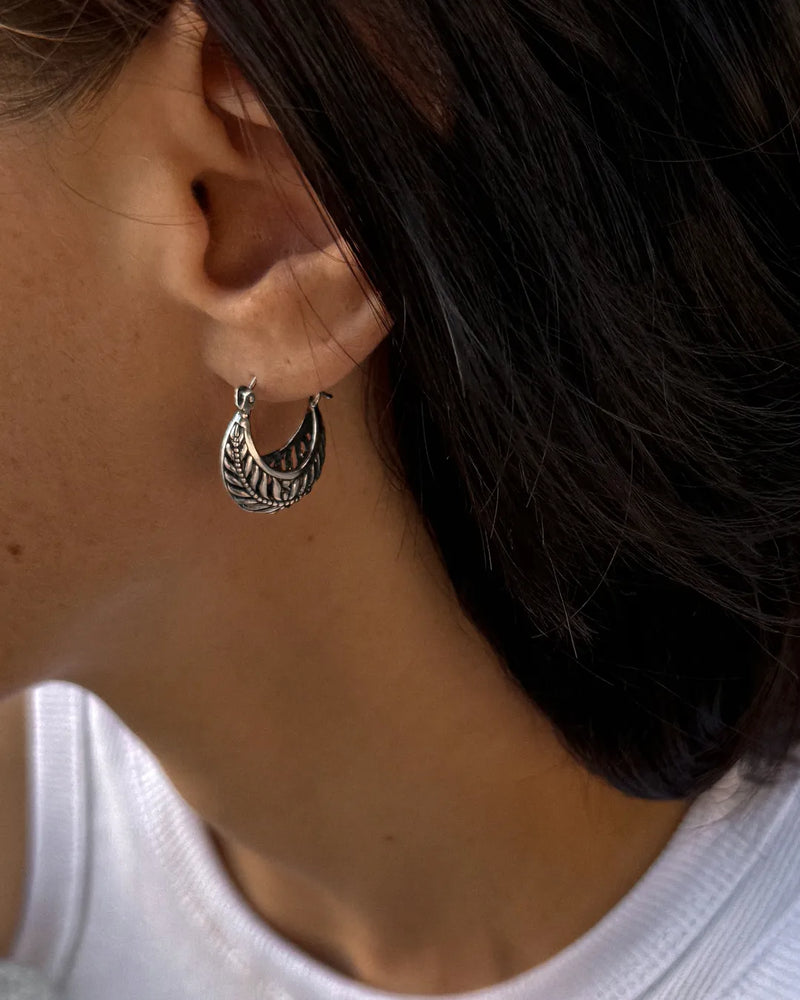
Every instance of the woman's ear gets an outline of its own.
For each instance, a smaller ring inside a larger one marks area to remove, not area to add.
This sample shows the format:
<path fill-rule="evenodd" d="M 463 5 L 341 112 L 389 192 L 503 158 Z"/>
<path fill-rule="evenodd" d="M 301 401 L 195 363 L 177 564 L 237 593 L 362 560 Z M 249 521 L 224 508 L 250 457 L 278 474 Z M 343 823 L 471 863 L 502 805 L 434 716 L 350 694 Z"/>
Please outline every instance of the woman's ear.
<path fill-rule="evenodd" d="M 211 155 L 204 166 L 200 156 L 191 182 L 205 219 L 205 246 L 198 244 L 190 264 L 195 270 L 194 288 L 189 270 L 184 290 L 210 318 L 204 346 L 204 357 L 211 370 L 234 385 L 256 375 L 263 398 L 276 402 L 296 400 L 335 385 L 370 355 L 387 333 L 388 325 L 376 296 L 351 253 L 336 232 L 272 118 L 207 26 L 178 4 L 176 17 L 189 16 L 202 41 L 188 72 L 198 75 L 203 101 L 196 111 L 197 152 L 210 150 L 213 137 L 231 144 L 228 153 L 238 157 L 240 169 L 218 170 Z M 225 132 L 202 133 L 209 112 L 222 121 Z"/>
<path fill-rule="evenodd" d="M 226 61 L 203 20 L 181 1 L 134 51 L 90 132 L 77 137 L 80 159 L 78 180 L 92 199 L 120 212 L 119 252 L 145 266 L 153 266 L 155 280 L 166 295 L 192 308 L 197 318 L 198 350 L 209 369 L 235 387 L 257 375 L 260 397 L 277 403 L 302 400 L 319 391 L 332 388 L 363 362 L 386 336 L 389 325 L 380 303 L 351 254 L 334 231 L 277 127 L 240 75 Z M 134 211 L 139 226 L 131 226 L 129 211 Z"/>

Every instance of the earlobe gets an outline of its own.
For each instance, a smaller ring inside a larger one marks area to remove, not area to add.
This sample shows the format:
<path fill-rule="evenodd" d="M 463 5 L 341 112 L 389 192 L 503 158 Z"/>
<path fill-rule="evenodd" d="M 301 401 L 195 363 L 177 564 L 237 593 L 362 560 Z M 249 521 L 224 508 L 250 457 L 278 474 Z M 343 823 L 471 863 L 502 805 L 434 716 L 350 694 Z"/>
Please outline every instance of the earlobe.
<path fill-rule="evenodd" d="M 365 286 L 365 278 L 347 263 L 334 242 L 322 248 L 283 258 L 271 266 L 248 290 L 220 293 L 206 303 L 206 315 L 211 321 L 204 326 L 202 354 L 206 367 L 234 387 L 255 374 L 263 399 L 275 403 L 294 402 L 337 385 L 367 360 L 385 337 L 391 327 L 377 295 Z"/>

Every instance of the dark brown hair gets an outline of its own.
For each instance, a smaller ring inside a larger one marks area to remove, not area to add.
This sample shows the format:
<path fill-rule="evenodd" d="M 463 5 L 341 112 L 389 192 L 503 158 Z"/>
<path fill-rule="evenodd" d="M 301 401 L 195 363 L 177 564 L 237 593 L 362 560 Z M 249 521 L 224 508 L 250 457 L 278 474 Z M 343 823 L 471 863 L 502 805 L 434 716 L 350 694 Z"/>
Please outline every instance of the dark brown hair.
<path fill-rule="evenodd" d="M 566 745 L 589 770 L 635 796 L 680 799 L 701 793 L 741 758 L 754 781 L 769 783 L 800 742 L 800 688 L 796 597 L 800 583 L 800 304 L 798 297 L 800 21 L 790 0 L 662 0 L 650 5 L 614 0 L 196 0 L 214 38 L 254 86 L 394 321 L 387 348 L 392 377 L 391 430 L 404 478 L 416 498 L 465 608 L 496 648 L 509 672 L 552 721 Z M 164 0 L 0 0 L 1 115 L 7 120 L 43 118 L 91 104 L 150 26 L 167 12 Z M 445 128 L 429 107 L 444 108 Z"/>

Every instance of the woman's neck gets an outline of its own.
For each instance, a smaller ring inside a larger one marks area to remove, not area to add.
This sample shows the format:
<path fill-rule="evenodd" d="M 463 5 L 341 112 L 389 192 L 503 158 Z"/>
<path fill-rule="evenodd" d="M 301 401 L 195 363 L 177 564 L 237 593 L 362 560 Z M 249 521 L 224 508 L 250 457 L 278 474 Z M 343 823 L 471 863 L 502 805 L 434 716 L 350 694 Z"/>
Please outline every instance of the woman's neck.
<path fill-rule="evenodd" d="M 280 628 L 254 582 L 232 586 L 228 604 L 200 576 L 173 590 L 169 639 L 151 625 L 150 638 L 160 646 L 145 653 L 146 667 L 94 688 L 152 749 L 176 787 L 217 834 L 220 852 L 243 895 L 270 925 L 320 960 L 364 983 L 395 992 L 437 993 L 475 989 L 503 980 L 547 959 L 589 929 L 637 880 L 667 843 L 689 803 L 633 800 L 586 773 L 562 750 L 549 724 L 505 676 L 487 643 L 447 599 L 446 591 L 433 576 L 403 568 L 404 557 L 381 565 L 376 539 L 373 568 L 361 561 L 364 583 L 351 592 L 354 554 L 343 580 L 314 560 L 314 573 L 329 591 L 315 601 L 298 601 L 298 616 Z"/>

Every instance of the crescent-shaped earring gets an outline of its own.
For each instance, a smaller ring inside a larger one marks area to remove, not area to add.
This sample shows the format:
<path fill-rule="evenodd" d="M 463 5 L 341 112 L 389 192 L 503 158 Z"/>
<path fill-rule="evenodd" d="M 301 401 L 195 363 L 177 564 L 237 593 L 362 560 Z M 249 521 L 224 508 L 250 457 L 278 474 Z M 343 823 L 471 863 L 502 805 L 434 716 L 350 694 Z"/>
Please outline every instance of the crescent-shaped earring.
<path fill-rule="evenodd" d="M 236 414 L 229 423 L 222 441 L 220 460 L 221 475 L 227 492 L 241 509 L 254 512 L 273 512 L 287 508 L 309 493 L 320 475 L 325 455 L 325 427 L 317 405 L 321 396 L 333 398 L 330 393 L 321 392 L 309 398 L 308 409 L 297 430 L 283 447 L 262 456 L 258 452 L 252 440 L 249 415 L 255 404 L 255 376 L 248 385 L 235 389 Z"/>

